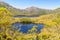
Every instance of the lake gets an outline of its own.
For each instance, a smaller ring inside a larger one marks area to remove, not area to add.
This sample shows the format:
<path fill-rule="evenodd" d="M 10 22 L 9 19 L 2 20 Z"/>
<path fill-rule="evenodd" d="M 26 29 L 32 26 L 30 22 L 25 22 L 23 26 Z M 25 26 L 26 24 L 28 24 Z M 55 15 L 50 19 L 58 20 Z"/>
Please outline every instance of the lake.
<path fill-rule="evenodd" d="M 14 23 L 12 28 L 14 29 L 12 30 L 20 30 L 20 32 L 24 33 L 28 33 L 28 30 L 33 29 L 31 28 L 35 26 L 34 25 L 38 26 L 37 27 L 37 33 L 39 33 L 44 26 L 43 24 L 27 24 L 22 24 L 18 22 L 17 22 L 15 23 Z"/>
<path fill-rule="evenodd" d="M 18 16 L 12 16 L 15 18 L 35 18 L 39 16 L 24 16 L 20 15 Z"/>

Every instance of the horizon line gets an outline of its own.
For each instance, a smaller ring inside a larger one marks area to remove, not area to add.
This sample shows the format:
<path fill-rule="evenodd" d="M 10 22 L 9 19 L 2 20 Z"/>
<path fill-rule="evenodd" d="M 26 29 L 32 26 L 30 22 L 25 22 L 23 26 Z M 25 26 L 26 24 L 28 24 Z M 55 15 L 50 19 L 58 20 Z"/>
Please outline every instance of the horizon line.
<path fill-rule="evenodd" d="M 53 10 L 59 8 L 60 8 L 60 7 L 51 8 L 45 7 L 47 8 L 43 7 L 35 6 L 34 5 L 32 6 L 20 7 L 14 6 L 8 3 L 1 0 L 0 1 L 1 2 L 2 2 L 6 3 L 11 6 L 18 9 L 24 9 L 28 8 L 33 7 L 44 9 L 48 9 Z"/>

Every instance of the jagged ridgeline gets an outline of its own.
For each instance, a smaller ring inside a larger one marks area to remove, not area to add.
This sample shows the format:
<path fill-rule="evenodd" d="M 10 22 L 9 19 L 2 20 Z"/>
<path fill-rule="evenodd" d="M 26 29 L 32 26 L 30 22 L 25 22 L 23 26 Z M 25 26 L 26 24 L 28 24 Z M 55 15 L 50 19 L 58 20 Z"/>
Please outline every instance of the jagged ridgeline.
<path fill-rule="evenodd" d="M 11 6 L 8 4 L 4 2 L 0 2 L 0 7 L 4 7 L 8 9 L 12 14 L 14 16 L 38 16 L 46 14 L 48 14 L 53 10 L 39 8 L 38 7 L 34 7 L 34 6 L 24 9 L 19 9 L 15 8 L 12 6 Z"/>

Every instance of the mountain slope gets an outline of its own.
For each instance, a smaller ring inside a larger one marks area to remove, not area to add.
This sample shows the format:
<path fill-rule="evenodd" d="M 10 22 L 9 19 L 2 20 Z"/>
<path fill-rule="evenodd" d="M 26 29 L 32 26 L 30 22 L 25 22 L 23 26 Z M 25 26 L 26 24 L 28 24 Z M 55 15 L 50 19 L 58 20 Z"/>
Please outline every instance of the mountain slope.
<path fill-rule="evenodd" d="M 38 16 L 46 14 L 49 14 L 51 11 L 52 10 L 38 8 L 36 7 L 31 7 L 24 9 L 19 9 L 15 8 L 4 2 L 0 2 L 0 7 L 4 7 L 8 9 L 12 14 L 14 16 Z"/>
<path fill-rule="evenodd" d="M 0 7 L 4 7 L 8 9 L 12 14 L 13 15 L 20 15 L 19 12 L 20 14 L 21 10 L 13 7 L 8 4 L 4 2 L 0 2 Z"/>
<path fill-rule="evenodd" d="M 26 8 L 25 11 L 26 12 L 30 14 L 31 15 L 32 14 L 34 16 L 38 16 L 46 14 L 49 14 L 52 10 L 39 8 L 37 7 L 31 6 L 33 7 Z"/>

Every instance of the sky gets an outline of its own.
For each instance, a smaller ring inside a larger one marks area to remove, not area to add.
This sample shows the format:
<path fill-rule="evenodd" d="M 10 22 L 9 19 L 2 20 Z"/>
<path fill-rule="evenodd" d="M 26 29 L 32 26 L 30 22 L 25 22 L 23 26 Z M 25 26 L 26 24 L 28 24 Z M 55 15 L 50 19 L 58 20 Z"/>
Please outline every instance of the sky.
<path fill-rule="evenodd" d="M 1 0 L 13 6 L 14 7 L 22 9 L 26 9 L 25 8 L 33 6 L 41 8 L 50 9 L 54 9 L 60 7 L 60 0 Z"/>

